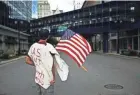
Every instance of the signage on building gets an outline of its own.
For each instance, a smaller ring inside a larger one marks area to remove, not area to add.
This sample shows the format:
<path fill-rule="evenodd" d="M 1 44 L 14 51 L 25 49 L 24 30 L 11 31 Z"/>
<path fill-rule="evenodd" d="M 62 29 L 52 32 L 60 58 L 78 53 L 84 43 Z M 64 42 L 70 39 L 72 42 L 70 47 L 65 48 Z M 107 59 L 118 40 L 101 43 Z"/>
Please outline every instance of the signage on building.
<path fill-rule="evenodd" d="M 62 25 L 63 26 L 59 26 L 57 30 L 57 32 L 62 32 L 66 30 L 68 28 L 66 26 Z"/>

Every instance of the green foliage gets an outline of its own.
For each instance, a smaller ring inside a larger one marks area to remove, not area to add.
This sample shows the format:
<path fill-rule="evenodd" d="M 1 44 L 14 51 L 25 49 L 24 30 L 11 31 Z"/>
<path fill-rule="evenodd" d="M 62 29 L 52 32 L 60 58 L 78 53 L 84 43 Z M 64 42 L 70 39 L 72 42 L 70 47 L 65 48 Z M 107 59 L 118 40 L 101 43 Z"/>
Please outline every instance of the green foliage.
<path fill-rule="evenodd" d="M 2 43 L 2 40 L 0 38 L 0 43 Z"/>
<path fill-rule="evenodd" d="M 3 59 L 9 59 L 9 54 L 4 54 L 0 57 Z"/>
<path fill-rule="evenodd" d="M 132 56 L 137 56 L 137 54 L 138 56 L 137 51 L 131 50 L 121 50 L 121 54 L 123 55 Z"/>

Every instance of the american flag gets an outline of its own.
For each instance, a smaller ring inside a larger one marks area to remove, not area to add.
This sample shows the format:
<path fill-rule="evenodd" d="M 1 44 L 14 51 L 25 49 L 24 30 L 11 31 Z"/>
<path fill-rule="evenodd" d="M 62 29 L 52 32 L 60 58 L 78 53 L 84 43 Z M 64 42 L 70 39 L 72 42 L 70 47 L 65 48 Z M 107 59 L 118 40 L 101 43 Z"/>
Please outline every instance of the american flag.
<path fill-rule="evenodd" d="M 64 52 L 70 56 L 75 62 L 76 60 L 76 64 L 77 63 L 79 67 L 83 65 L 86 59 L 86 58 L 88 55 L 92 50 L 90 45 L 86 39 L 80 35 L 76 33 L 69 29 L 67 29 L 64 34 L 61 38 L 56 47 L 56 50 Z"/>

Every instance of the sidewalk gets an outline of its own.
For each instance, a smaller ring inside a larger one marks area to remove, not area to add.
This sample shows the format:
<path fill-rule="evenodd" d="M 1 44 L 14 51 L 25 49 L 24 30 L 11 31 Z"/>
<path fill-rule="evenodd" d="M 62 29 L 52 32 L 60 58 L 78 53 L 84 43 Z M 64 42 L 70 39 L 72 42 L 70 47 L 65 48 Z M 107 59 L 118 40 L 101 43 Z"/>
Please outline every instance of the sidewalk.
<path fill-rule="evenodd" d="M 26 56 L 19 56 L 19 57 L 7 60 L 1 61 L 0 60 L 0 65 L 1 65 L 11 62 L 18 60 L 25 57 Z"/>
<path fill-rule="evenodd" d="M 93 53 L 105 55 L 110 55 L 123 58 L 134 59 L 139 59 L 140 61 L 140 57 L 134 56 L 128 56 L 115 53 L 117 52 L 108 53 L 104 53 L 101 51 L 94 51 Z"/>

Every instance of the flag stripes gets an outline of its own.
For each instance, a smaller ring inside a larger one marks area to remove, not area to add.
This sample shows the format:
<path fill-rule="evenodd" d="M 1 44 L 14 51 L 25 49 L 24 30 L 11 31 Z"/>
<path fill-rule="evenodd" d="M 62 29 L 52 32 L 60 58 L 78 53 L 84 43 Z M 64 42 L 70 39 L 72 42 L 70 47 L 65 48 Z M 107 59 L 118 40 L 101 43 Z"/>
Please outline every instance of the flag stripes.
<path fill-rule="evenodd" d="M 56 47 L 56 50 L 61 51 L 66 53 L 71 57 L 73 57 L 71 58 L 75 60 L 78 65 L 79 66 L 83 65 L 86 59 L 86 58 L 88 55 L 92 50 L 90 45 L 86 39 L 80 35 L 76 33 L 75 33 L 72 31 L 68 29 L 67 29 L 65 33 L 62 37 L 62 38 L 59 42 Z"/>

